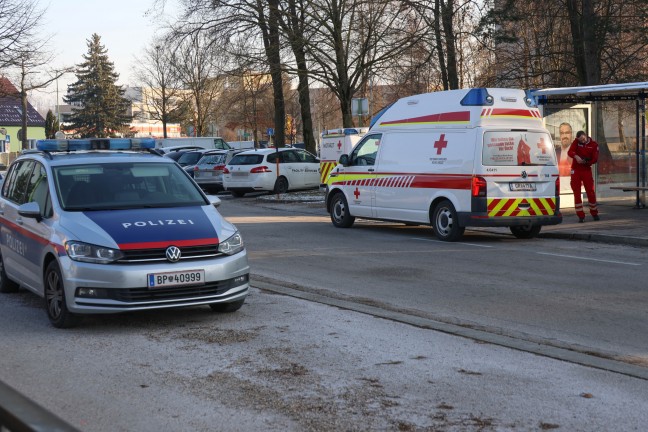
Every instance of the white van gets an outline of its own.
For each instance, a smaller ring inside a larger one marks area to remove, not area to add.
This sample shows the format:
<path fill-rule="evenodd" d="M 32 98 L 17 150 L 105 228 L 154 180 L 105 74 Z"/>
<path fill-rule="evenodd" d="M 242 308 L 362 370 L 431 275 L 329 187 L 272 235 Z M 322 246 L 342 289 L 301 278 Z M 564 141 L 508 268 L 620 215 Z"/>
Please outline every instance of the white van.
<path fill-rule="evenodd" d="M 326 130 L 321 134 L 320 148 L 319 152 L 320 164 L 320 185 L 323 189 L 326 186 L 328 175 L 336 166 L 341 155 L 350 153 L 354 147 L 367 132 L 369 128 L 363 127 L 357 128 L 342 128 Z"/>
<path fill-rule="evenodd" d="M 551 136 L 543 126 L 541 115 L 534 102 L 522 90 L 486 88 L 477 88 L 422 94 L 400 99 L 373 119 L 370 130 L 348 155 L 341 155 L 338 166 L 328 176 L 326 205 L 335 227 L 351 227 L 356 217 L 432 225 L 436 235 L 440 240 L 451 241 L 459 239 L 467 226 L 507 226 L 518 239 L 536 237 L 543 225 L 559 224 L 563 220 L 559 208 L 559 174 Z"/>

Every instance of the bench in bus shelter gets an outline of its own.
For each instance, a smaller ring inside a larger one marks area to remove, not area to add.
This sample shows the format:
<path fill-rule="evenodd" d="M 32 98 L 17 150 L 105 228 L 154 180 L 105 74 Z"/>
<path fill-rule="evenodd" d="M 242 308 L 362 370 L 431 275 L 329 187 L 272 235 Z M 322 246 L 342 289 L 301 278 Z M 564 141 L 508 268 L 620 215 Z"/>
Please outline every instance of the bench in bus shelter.
<path fill-rule="evenodd" d="M 645 208 L 645 197 L 640 200 L 639 197 L 639 192 L 642 192 L 642 196 L 648 190 L 648 186 L 611 186 L 610 189 L 615 190 L 621 190 L 625 192 L 637 192 L 637 197 L 636 208 Z"/>

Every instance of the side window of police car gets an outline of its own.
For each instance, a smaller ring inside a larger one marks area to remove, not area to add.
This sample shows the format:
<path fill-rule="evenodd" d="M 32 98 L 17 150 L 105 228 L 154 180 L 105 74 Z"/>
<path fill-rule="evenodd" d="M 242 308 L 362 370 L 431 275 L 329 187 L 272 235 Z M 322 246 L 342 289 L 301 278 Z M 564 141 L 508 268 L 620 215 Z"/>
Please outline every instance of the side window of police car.
<path fill-rule="evenodd" d="M 356 147 L 352 152 L 350 158 L 350 165 L 357 166 L 374 166 L 379 147 L 381 134 L 374 135 L 366 136 Z"/>
<path fill-rule="evenodd" d="M 24 202 L 36 202 L 39 204 L 41 216 L 48 219 L 52 214 L 52 207 L 49 192 L 46 168 L 39 163 L 35 163 L 27 188 Z"/>
<path fill-rule="evenodd" d="M 31 160 L 26 160 L 15 163 L 11 168 L 11 170 L 4 185 L 2 193 L 3 197 L 19 205 L 23 204 L 26 191 L 35 162 Z"/>

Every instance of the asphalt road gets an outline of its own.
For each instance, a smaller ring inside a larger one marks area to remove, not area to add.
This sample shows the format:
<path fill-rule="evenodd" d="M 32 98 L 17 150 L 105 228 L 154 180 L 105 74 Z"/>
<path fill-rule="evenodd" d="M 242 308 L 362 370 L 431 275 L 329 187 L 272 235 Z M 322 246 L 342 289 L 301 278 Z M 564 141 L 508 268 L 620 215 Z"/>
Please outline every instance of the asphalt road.
<path fill-rule="evenodd" d="M 483 330 L 520 339 L 597 355 L 648 367 L 648 296 L 645 283 L 648 249 L 577 241 L 546 239 L 519 240 L 510 235 L 495 234 L 486 230 L 467 230 L 462 242 L 448 243 L 437 241 L 428 227 L 359 220 L 349 229 L 334 228 L 322 207 L 300 204 L 278 204 L 253 198 L 233 199 L 223 195 L 222 213 L 239 227 L 248 246 L 254 274 L 268 279 L 295 284 L 299 289 L 353 300 L 440 321 Z"/>
<path fill-rule="evenodd" d="M 435 243 L 428 229 L 362 222 L 348 231 L 333 228 L 318 207 L 263 204 L 254 199 L 233 200 L 223 196 L 222 213 L 237 223 L 244 236 L 252 264 L 254 287 L 245 305 L 235 314 L 214 314 L 206 307 L 87 317 L 79 328 L 58 330 L 48 324 L 41 299 L 26 291 L 0 296 L 0 379 L 83 431 L 362 431 L 366 430 L 511 431 L 564 430 L 575 431 L 644 430 L 648 420 L 648 379 L 637 377 L 646 367 L 615 361 L 633 367 L 626 373 L 611 372 L 603 365 L 583 366 L 579 359 L 578 346 L 646 359 L 640 332 L 645 331 L 645 300 L 634 264 L 645 257 L 642 250 L 549 240 L 518 241 L 509 236 L 470 232 L 462 244 Z M 565 275 L 566 282 L 554 286 L 571 261 L 584 266 L 599 278 L 588 291 L 581 277 Z"/>

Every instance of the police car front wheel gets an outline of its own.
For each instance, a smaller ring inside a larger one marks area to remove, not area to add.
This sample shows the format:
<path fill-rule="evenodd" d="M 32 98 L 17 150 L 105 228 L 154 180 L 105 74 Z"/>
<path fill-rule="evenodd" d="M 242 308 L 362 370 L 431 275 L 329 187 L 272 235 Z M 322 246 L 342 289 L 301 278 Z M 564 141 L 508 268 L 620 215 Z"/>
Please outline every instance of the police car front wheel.
<path fill-rule="evenodd" d="M 81 318 L 77 315 L 71 313 L 67 308 L 66 298 L 63 284 L 63 280 L 58 263 L 52 260 L 47 267 L 44 278 L 45 291 L 44 294 L 46 311 L 49 319 L 53 326 L 59 328 L 67 328 L 72 327 L 79 323 Z"/>

